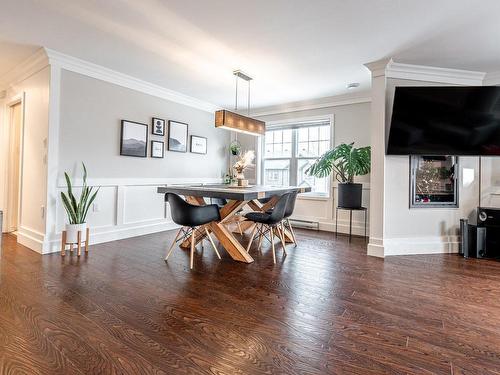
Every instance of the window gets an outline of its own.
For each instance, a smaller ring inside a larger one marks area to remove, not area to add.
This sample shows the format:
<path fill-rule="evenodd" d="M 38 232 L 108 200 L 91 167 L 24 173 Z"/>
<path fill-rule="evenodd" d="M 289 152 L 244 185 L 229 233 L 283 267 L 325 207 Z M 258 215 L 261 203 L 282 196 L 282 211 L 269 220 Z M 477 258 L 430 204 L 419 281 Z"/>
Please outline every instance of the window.
<path fill-rule="evenodd" d="M 331 142 L 331 120 L 325 120 L 302 122 L 284 125 L 270 126 L 264 137 L 263 144 L 262 175 L 263 184 L 278 186 L 295 185 L 312 187 L 311 195 L 322 196 L 329 196 L 329 178 L 317 178 L 306 175 L 305 171 L 322 154 L 329 150 Z"/>
<path fill-rule="evenodd" d="M 437 156 L 410 156 L 411 172 L 411 196 L 410 207 L 458 207 L 458 181 L 457 175 L 458 167 L 458 158 L 451 156 L 435 157 Z"/>

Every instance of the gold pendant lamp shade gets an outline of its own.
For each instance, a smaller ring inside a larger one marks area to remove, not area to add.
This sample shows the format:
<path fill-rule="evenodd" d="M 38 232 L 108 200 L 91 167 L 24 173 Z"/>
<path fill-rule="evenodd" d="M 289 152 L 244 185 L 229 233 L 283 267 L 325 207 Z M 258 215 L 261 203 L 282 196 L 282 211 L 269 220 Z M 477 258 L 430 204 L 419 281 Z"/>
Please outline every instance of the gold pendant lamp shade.
<path fill-rule="evenodd" d="M 265 122 L 258 120 L 245 116 L 226 110 L 218 110 L 215 114 L 215 127 L 220 128 L 257 136 L 265 134 Z"/>
<path fill-rule="evenodd" d="M 265 122 L 227 110 L 219 110 L 215 112 L 215 127 L 256 136 L 264 135 L 266 128 Z M 238 83 L 239 79 L 242 79 L 248 83 L 248 105 L 247 109 L 249 115 L 250 109 L 250 82 L 252 78 L 240 70 L 235 70 L 232 74 L 236 77 L 235 105 L 235 111 L 238 111 Z"/>

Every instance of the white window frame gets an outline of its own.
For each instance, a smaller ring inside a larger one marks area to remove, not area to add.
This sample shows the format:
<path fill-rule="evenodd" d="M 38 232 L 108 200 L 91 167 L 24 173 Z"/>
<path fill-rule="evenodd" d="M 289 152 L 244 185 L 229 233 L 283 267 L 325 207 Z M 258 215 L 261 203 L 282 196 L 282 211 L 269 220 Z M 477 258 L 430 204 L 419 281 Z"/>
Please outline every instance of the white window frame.
<path fill-rule="evenodd" d="M 304 124 L 317 122 L 321 121 L 330 123 L 330 149 L 335 144 L 334 139 L 334 114 L 327 115 L 311 116 L 299 118 L 294 118 L 277 121 L 270 121 L 266 122 L 266 130 L 271 131 L 275 129 L 291 127 L 298 124 L 304 123 Z M 297 179 L 298 168 L 298 161 L 302 159 L 306 160 L 314 158 L 302 157 L 297 157 L 297 151 L 298 143 L 296 139 L 296 132 L 294 132 L 292 140 L 292 157 L 288 158 L 274 158 L 268 160 L 290 160 L 290 179 Z M 263 183 L 264 179 L 264 163 L 266 159 L 264 155 L 265 149 L 265 136 L 262 136 L 258 143 L 258 158 L 257 162 L 259 183 Z M 327 189 L 326 193 L 319 193 L 313 192 L 301 194 L 299 197 L 309 199 L 330 199 L 332 195 L 332 175 L 327 180 Z"/>

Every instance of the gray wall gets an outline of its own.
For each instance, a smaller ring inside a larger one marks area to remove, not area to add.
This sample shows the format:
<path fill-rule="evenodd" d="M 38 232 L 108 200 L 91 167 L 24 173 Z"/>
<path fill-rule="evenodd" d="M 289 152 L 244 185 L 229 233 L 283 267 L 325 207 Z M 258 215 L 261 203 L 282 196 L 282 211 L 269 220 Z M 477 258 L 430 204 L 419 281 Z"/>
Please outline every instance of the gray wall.
<path fill-rule="evenodd" d="M 61 116 L 59 162 L 60 173 L 66 170 L 71 172 L 80 161 L 86 162 L 90 175 L 94 178 L 194 178 L 220 177 L 227 169 L 228 155 L 227 151 L 230 135 L 228 131 L 214 128 L 214 114 L 152 96 L 71 72 L 63 70 L 61 81 Z M 167 151 L 166 137 L 152 136 L 150 126 L 148 137 L 148 158 L 143 158 L 120 156 L 120 120 L 125 119 L 150 125 L 152 116 L 189 123 L 189 135 L 200 135 L 208 138 L 208 151 L 206 155 L 172 152 Z M 150 141 L 153 139 L 165 141 L 165 159 L 150 158 Z"/>

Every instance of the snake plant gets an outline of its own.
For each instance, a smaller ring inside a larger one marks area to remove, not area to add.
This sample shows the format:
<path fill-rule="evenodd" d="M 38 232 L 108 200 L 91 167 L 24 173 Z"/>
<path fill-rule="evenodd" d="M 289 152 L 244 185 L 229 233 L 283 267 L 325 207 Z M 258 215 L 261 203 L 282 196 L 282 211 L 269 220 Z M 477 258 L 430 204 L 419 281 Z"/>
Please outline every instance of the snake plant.
<path fill-rule="evenodd" d="M 369 146 L 359 148 L 355 148 L 353 143 L 347 144 L 343 143 L 328 151 L 315 161 L 306 171 L 308 175 L 322 178 L 334 173 L 336 180 L 342 183 L 353 183 L 354 177 L 370 173 L 371 163 L 371 147 Z"/>
<path fill-rule="evenodd" d="M 87 170 L 85 165 L 83 162 L 83 185 L 81 194 L 78 201 L 73 193 L 72 183 L 69 175 L 65 172 L 64 174 L 67 185 L 67 192 L 61 192 L 61 196 L 63 204 L 69 218 L 70 224 L 82 224 L 86 222 L 86 218 L 90 207 L 95 199 L 99 190 L 92 187 L 87 186 Z"/>

